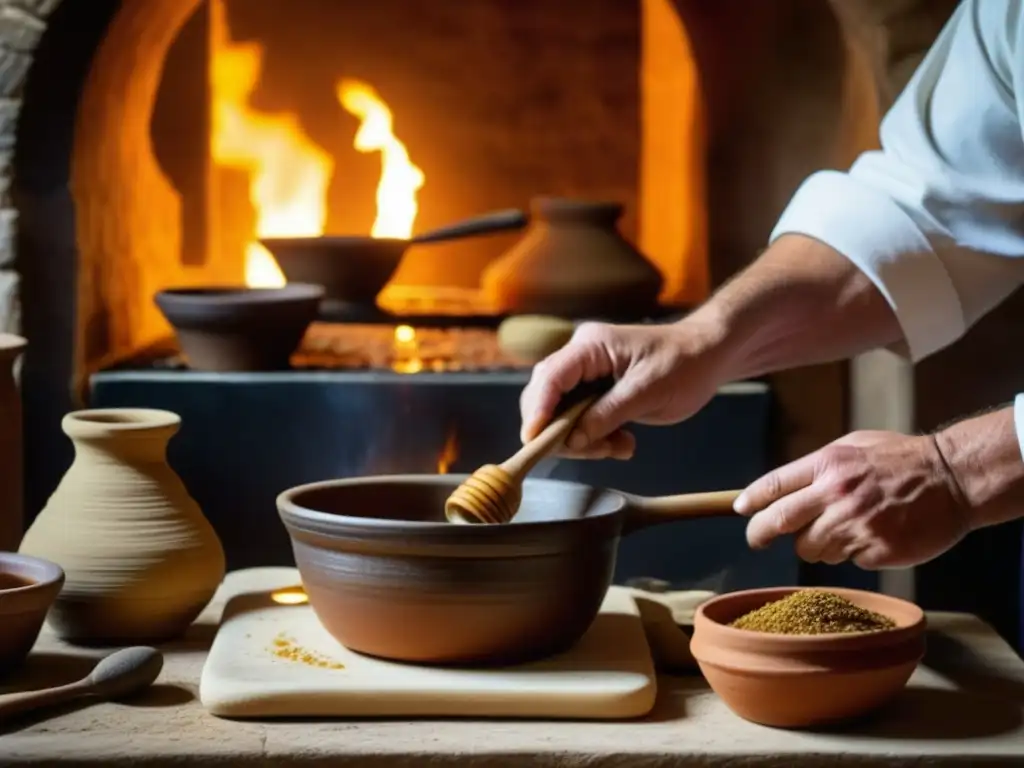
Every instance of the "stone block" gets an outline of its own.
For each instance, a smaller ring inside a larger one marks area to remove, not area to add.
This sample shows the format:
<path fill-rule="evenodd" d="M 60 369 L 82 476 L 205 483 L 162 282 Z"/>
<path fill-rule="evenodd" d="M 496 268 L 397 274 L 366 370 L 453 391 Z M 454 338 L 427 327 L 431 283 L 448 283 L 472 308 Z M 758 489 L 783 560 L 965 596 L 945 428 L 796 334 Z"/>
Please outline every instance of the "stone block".
<path fill-rule="evenodd" d="M 35 50 L 46 28 L 46 23 L 40 18 L 24 8 L 17 5 L 2 5 L 0 9 L 0 42 L 14 50 L 22 52 L 31 52 Z"/>
<path fill-rule="evenodd" d="M 0 269 L 13 267 L 16 254 L 16 240 L 18 216 L 18 211 L 13 208 L 2 208 L 0 212 Z"/>
<path fill-rule="evenodd" d="M 5 148 L 13 146 L 17 125 L 18 118 L 20 114 L 21 104 L 21 99 L 7 97 L 5 98 L 0 98 L 0 147 Z"/>
<path fill-rule="evenodd" d="M 18 6 L 25 9 L 38 18 L 44 19 L 50 15 L 61 4 L 62 0 L 5 0 L 0 0 L 0 5 Z"/>
<path fill-rule="evenodd" d="M 0 269 L 0 333 L 21 333 L 21 311 L 19 294 L 20 278 L 16 271 L 12 269 Z"/>
<path fill-rule="evenodd" d="M 31 55 L 13 50 L 0 43 L 0 97 L 9 97 L 20 93 L 32 61 Z"/>

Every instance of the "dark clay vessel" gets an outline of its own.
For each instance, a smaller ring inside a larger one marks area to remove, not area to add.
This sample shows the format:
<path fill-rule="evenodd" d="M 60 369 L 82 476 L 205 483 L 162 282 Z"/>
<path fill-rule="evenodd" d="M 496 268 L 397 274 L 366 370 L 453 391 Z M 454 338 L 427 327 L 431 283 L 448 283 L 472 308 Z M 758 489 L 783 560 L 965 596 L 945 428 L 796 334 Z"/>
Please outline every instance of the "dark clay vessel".
<path fill-rule="evenodd" d="M 903 689 L 925 652 L 925 615 L 918 606 L 894 597 L 867 591 L 827 588 L 859 606 L 895 620 L 896 628 L 884 631 L 825 635 L 783 635 L 751 631 L 728 626 L 734 619 L 802 589 L 796 586 L 742 591 L 718 596 L 700 606 L 695 615 L 691 650 L 710 686 L 737 715 L 750 721 L 775 727 L 800 728 L 821 726 L 862 716 L 888 702 Z"/>
<path fill-rule="evenodd" d="M 21 664 L 36 642 L 48 612 L 62 589 L 65 578 L 63 570 L 57 565 L 44 559 L 13 553 L 0 553 L 0 677 Z"/>
<path fill-rule="evenodd" d="M 347 648 L 370 655 L 410 662 L 456 664 L 507 664 L 541 658 L 570 648 L 584 633 L 597 614 L 612 577 L 619 538 L 624 531 L 664 520 L 730 513 L 718 493 L 648 499 L 558 480 L 526 480 L 522 504 L 512 523 L 501 525 L 459 525 L 448 523 L 444 515 L 445 500 L 467 475 L 376 477 L 323 482 L 293 488 L 278 496 L 278 510 L 292 541 L 294 554 L 310 603 L 324 627 Z"/>
<path fill-rule="evenodd" d="M 288 368 L 290 357 L 301 341 L 308 327 L 317 317 L 324 290 L 320 285 L 290 283 L 283 287 L 250 289 L 243 287 L 169 289 L 156 294 L 155 302 L 173 328 L 190 367 L 197 370 L 224 372 L 278 370 Z"/>
<path fill-rule="evenodd" d="M 359 236 L 326 236 L 283 238 L 264 238 L 260 242 L 272 253 L 289 282 L 302 282 L 324 286 L 326 299 L 332 307 L 341 304 L 357 304 L 374 305 L 376 297 L 395 273 L 406 251 L 410 246 L 440 242 L 521 229 L 526 223 L 526 213 L 515 209 L 489 212 L 420 234 L 408 240 Z"/>
<path fill-rule="evenodd" d="M 657 300 L 664 280 L 658 269 L 619 232 L 617 224 L 624 211 L 622 204 L 542 197 L 531 201 L 530 226 L 520 241 L 487 268 L 482 278 L 483 289 L 498 312 L 510 314 L 539 314 L 570 318 L 604 317 L 609 315 L 644 318 L 657 310 Z"/>

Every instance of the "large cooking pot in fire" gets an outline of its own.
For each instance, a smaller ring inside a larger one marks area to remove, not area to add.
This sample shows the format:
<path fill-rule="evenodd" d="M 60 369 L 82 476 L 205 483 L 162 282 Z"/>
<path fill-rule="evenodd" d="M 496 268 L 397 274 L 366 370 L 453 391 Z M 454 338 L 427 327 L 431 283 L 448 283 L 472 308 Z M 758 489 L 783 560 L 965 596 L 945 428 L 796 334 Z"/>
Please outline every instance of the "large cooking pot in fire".
<path fill-rule="evenodd" d="M 262 238 L 259 242 L 272 253 L 288 282 L 306 283 L 324 286 L 324 301 L 358 305 L 373 305 L 377 296 L 394 274 L 408 248 L 413 245 L 443 242 L 494 233 L 520 230 L 526 225 L 527 217 L 522 210 L 511 209 L 491 212 L 463 220 L 407 239 L 360 236 L 327 236 Z"/>

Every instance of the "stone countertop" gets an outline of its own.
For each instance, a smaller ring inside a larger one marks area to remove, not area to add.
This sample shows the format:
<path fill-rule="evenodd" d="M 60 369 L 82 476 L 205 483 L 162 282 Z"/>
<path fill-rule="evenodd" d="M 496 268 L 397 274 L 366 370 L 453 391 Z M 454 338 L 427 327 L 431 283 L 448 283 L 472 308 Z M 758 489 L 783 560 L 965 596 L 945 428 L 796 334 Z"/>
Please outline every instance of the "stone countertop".
<path fill-rule="evenodd" d="M 73 706 L 31 719 L 0 724 L 0 765 L 148 766 L 180 765 L 253 766 L 432 766 L 547 766 L 556 767 L 771 766 L 791 768 L 807 765 L 971 766 L 1024 765 L 1024 663 L 995 632 L 975 617 L 959 614 L 932 614 L 928 656 L 902 697 L 869 721 L 836 731 L 811 733 L 776 730 L 749 724 L 730 713 L 698 674 L 659 678 L 658 702 L 649 717 L 633 722 L 441 721 L 228 721 L 207 715 L 197 698 L 200 673 L 224 601 L 236 592 L 271 589 L 295 583 L 292 569 L 264 569 L 230 574 L 217 597 L 182 642 L 165 647 L 165 669 L 153 690 L 129 703 Z M 45 631 L 22 677 L 1 690 L 17 690 L 69 681 L 87 673 L 97 652 L 71 649 Z"/>

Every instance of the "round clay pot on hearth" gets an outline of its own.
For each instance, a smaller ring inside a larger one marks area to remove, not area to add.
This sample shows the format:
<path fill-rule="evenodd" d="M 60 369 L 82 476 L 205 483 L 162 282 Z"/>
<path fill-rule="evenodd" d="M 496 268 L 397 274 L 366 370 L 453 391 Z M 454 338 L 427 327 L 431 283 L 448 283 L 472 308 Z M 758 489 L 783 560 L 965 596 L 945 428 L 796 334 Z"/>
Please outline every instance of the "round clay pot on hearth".
<path fill-rule="evenodd" d="M 642 318 L 657 310 L 657 299 L 663 285 L 663 278 L 658 269 L 619 232 L 617 224 L 625 209 L 620 203 L 541 197 L 531 201 L 530 225 L 522 239 L 508 251 L 487 267 L 481 279 L 483 290 L 497 311 L 503 314 L 535 314 L 569 318 Z"/>
<path fill-rule="evenodd" d="M 116 408 L 73 412 L 65 416 L 61 425 L 75 446 L 74 461 L 22 541 L 20 552 L 56 562 L 66 573 L 64 586 L 48 618 L 50 626 L 66 641 L 83 644 L 127 644 L 165 641 L 182 635 L 210 600 L 225 574 L 225 555 L 216 533 L 165 458 L 168 442 L 180 427 L 179 415 L 163 410 Z"/>
<path fill-rule="evenodd" d="M 292 355 L 300 343 L 309 325 L 317 318 L 324 290 L 320 285 L 290 283 L 280 288 L 247 288 L 243 287 L 167 289 L 155 295 L 155 302 L 173 328 L 190 367 L 197 370 L 224 372 L 264 371 L 288 369 Z"/>

